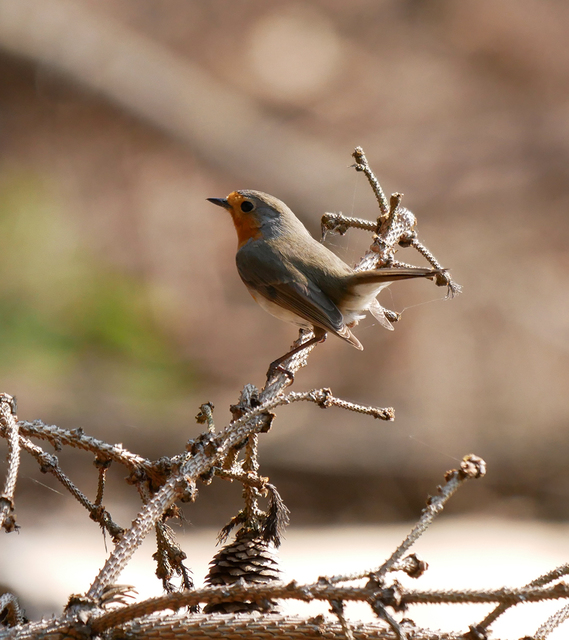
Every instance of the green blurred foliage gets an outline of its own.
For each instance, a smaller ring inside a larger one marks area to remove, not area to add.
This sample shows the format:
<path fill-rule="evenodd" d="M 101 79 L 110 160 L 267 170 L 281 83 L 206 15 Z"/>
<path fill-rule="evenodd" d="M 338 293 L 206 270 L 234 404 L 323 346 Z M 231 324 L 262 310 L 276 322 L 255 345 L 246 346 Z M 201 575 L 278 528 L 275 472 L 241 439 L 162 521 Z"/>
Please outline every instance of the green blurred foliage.
<path fill-rule="evenodd" d="M 158 396 L 165 400 L 188 394 L 192 390 L 194 376 L 190 364 L 180 359 L 177 349 L 153 319 L 151 292 L 146 285 L 136 278 L 96 259 L 81 243 L 47 186 L 36 175 L 20 174 L 2 178 L 0 185 L 0 375 L 4 377 L 17 374 L 41 382 L 75 383 L 78 378 L 86 379 L 94 392 L 110 391 L 128 404 L 147 405 Z"/>

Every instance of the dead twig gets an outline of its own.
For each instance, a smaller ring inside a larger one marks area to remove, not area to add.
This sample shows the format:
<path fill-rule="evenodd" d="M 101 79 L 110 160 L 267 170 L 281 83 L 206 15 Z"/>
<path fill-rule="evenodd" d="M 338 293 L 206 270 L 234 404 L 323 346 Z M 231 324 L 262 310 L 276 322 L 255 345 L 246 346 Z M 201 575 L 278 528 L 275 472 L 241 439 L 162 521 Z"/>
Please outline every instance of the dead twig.
<path fill-rule="evenodd" d="M 14 512 L 14 497 L 20 461 L 20 443 L 16 412 L 16 404 L 14 398 L 6 393 L 0 395 L 0 424 L 7 437 L 8 445 L 8 469 L 3 491 L 0 495 L 0 527 L 5 529 L 6 533 L 16 530 L 16 522 Z"/>
<path fill-rule="evenodd" d="M 135 473 L 144 473 L 154 480 L 160 480 L 161 476 L 153 464 L 149 460 L 125 450 L 121 444 L 112 445 L 93 437 L 86 435 L 81 427 L 70 431 L 53 425 L 47 425 L 40 420 L 36 420 L 32 422 L 19 421 L 20 433 L 26 436 L 49 441 L 56 450 L 60 450 L 64 446 L 69 446 L 91 452 L 101 459 L 116 461 Z"/>
<path fill-rule="evenodd" d="M 332 584 L 360 579 L 370 575 L 379 582 L 385 574 L 396 566 L 406 552 L 419 538 L 425 532 L 432 522 L 442 511 L 446 503 L 450 498 L 466 480 L 483 477 L 486 471 L 485 462 L 475 455 L 469 454 L 462 459 L 460 470 L 449 470 L 445 475 L 446 484 L 438 488 L 439 496 L 430 497 L 420 519 L 396 550 L 381 566 L 371 572 L 365 571 L 352 574 L 334 576 L 329 579 Z"/>
<path fill-rule="evenodd" d="M 482 635 L 486 633 L 493 622 L 512 606 L 519 602 L 510 602 L 508 603 L 501 603 L 478 624 L 470 626 L 470 631 L 473 637 L 477 634 Z M 541 587 L 551 582 L 559 579 L 565 575 L 569 574 L 569 564 L 564 564 L 549 572 L 540 576 L 526 585 L 525 588 Z M 561 615 L 562 610 L 553 617 Z M 555 625 L 561 624 L 562 620 Z"/>
<path fill-rule="evenodd" d="M 115 543 L 120 539 L 124 530 L 117 524 L 112 519 L 110 515 L 100 504 L 92 503 L 75 485 L 67 475 L 63 472 L 55 455 L 47 453 L 39 446 L 34 444 L 26 438 L 20 436 L 20 443 L 23 449 L 32 455 L 38 462 L 43 473 L 51 473 L 62 485 L 84 508 L 88 510 L 91 518 L 98 523 L 104 529 L 108 531 Z"/>
<path fill-rule="evenodd" d="M 118 610 L 114 610 L 95 617 L 90 624 L 94 633 L 102 633 L 108 629 L 120 626 L 135 619 L 169 609 L 174 610 L 202 603 L 211 603 L 243 600 L 245 598 L 256 600 L 266 599 L 277 600 L 285 600 L 292 599 L 306 602 L 316 600 L 332 602 L 337 601 L 353 601 L 367 602 L 373 607 L 380 603 L 382 607 L 400 611 L 413 604 L 474 604 L 498 602 L 502 603 L 536 602 L 569 598 L 569 584 L 560 584 L 550 587 L 520 588 L 505 588 L 490 590 L 404 590 L 399 584 L 397 591 L 390 587 L 380 587 L 369 583 L 365 587 L 335 585 L 322 579 L 315 583 L 300 586 L 295 582 L 288 583 L 274 582 L 262 585 L 240 584 L 208 587 L 188 592 L 174 593 L 132 604 Z"/>

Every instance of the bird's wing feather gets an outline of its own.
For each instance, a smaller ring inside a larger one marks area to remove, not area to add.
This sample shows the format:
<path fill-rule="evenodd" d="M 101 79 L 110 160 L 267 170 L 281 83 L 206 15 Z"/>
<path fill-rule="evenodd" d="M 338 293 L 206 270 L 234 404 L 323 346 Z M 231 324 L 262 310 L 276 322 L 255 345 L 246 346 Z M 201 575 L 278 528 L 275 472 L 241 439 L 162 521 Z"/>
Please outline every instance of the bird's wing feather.
<path fill-rule="evenodd" d="M 242 279 L 245 284 L 268 300 L 301 317 L 309 324 L 321 327 L 343 338 L 358 348 L 362 348 L 360 343 L 354 338 L 346 325 L 342 314 L 336 305 L 323 293 L 319 287 L 290 265 L 291 272 L 285 274 L 274 265 L 277 261 L 272 261 L 258 251 L 252 252 L 246 251 L 247 247 L 243 247 L 237 254 L 237 268 Z"/>

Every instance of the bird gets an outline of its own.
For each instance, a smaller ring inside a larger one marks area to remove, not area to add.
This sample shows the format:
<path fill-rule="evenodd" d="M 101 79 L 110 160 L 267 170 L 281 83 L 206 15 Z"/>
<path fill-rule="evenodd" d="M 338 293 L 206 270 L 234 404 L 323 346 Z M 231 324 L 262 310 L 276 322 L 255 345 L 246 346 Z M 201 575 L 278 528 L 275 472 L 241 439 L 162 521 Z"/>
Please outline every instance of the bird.
<path fill-rule="evenodd" d="M 434 278 L 438 270 L 418 267 L 396 267 L 356 271 L 311 235 L 304 225 L 284 202 L 273 196 L 256 190 L 235 190 L 225 198 L 207 198 L 208 201 L 229 211 L 236 229 L 238 243 L 236 257 L 237 270 L 244 284 L 255 301 L 273 316 L 313 332 L 313 337 L 289 351 L 270 365 L 268 373 L 269 378 L 278 370 L 291 374 L 280 365 L 299 351 L 318 342 L 323 342 L 330 333 L 344 340 L 357 349 L 363 350 L 363 345 L 351 331 L 368 311 L 387 329 L 393 329 L 376 297 L 381 290 L 396 280 L 421 277 Z"/>

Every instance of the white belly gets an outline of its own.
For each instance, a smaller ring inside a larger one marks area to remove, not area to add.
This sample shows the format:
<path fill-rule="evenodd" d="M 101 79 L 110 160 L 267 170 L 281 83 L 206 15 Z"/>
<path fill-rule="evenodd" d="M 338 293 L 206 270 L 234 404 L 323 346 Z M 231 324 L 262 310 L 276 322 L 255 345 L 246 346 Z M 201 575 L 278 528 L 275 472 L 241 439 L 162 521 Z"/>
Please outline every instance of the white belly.
<path fill-rule="evenodd" d="M 312 328 L 312 324 L 306 321 L 305 319 L 291 311 L 285 309 L 275 303 L 270 301 L 263 296 L 248 288 L 249 291 L 256 302 L 268 313 L 281 320 L 287 322 L 306 328 Z"/>

